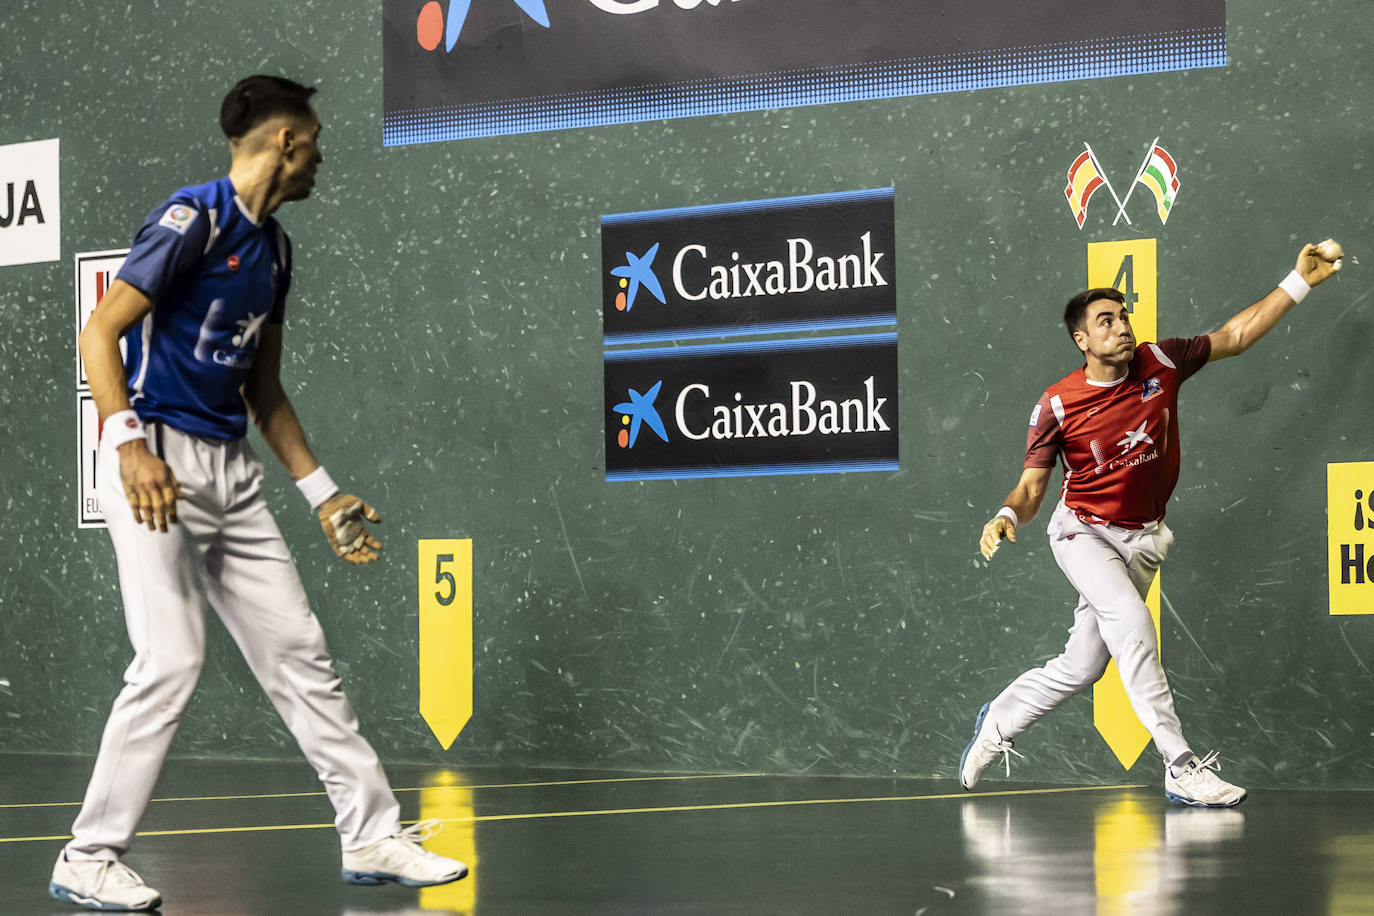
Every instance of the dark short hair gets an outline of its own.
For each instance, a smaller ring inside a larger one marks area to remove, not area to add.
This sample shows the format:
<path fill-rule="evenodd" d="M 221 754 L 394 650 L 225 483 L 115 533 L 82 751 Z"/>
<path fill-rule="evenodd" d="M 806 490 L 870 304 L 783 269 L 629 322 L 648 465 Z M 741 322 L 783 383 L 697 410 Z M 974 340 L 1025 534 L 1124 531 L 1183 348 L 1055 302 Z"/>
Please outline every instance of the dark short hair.
<path fill-rule="evenodd" d="M 313 114 L 308 100 L 317 90 L 313 87 L 307 87 L 285 78 L 265 75 L 254 75 L 239 81 L 223 99 L 220 114 L 220 126 L 226 137 L 234 140 L 242 137 L 263 122 L 276 115 L 309 116 Z"/>
<path fill-rule="evenodd" d="M 1115 288 L 1093 288 L 1080 293 L 1068 301 L 1064 313 L 1064 322 L 1071 338 L 1082 326 L 1087 306 L 1094 301 L 1105 299 L 1113 301 L 1119 304 L 1124 304 L 1125 296 L 1121 291 Z"/>

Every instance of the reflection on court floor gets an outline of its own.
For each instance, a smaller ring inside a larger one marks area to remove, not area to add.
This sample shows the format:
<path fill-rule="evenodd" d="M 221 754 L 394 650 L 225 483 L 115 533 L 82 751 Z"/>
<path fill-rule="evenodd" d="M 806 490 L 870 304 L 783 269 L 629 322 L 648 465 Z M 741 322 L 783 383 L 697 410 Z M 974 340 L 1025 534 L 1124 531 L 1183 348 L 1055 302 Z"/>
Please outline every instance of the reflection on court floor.
<path fill-rule="evenodd" d="M 328 802 L 306 764 L 174 760 L 169 763 L 128 861 L 164 893 L 164 914 L 642 914 L 1102 914 L 1374 914 L 1374 793 L 1255 791 L 1239 810 L 1172 808 L 1155 785 L 1072 787 L 1000 783 L 986 792 L 963 793 L 954 780 L 760 776 L 755 774 L 637 774 L 600 771 L 464 769 L 389 765 L 406 822 L 435 817 L 444 827 L 426 846 L 469 863 L 471 875 L 452 885 L 433 889 L 357 888 L 339 881 L 339 849 Z M 71 913 L 46 896 L 46 880 L 75 813 L 92 762 L 88 758 L 0 755 L 0 913 Z"/>

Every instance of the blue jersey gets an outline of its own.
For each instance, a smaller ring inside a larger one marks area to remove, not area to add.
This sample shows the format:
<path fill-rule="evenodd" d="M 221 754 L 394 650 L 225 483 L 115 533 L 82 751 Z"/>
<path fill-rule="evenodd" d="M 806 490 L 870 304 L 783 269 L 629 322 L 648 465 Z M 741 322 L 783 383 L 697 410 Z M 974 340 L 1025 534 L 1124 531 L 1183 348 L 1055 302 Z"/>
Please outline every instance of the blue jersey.
<path fill-rule="evenodd" d="M 131 405 L 143 420 L 159 420 L 192 435 L 221 440 L 242 438 L 247 432 L 247 410 L 239 389 L 252 365 L 266 323 L 281 324 L 291 277 L 291 250 L 288 238 L 273 217 L 256 224 L 242 206 L 228 176 L 210 183 L 182 188 L 152 211 L 138 233 L 117 278 L 138 289 L 154 302 L 149 314 L 128 332 L 125 368 Z"/>

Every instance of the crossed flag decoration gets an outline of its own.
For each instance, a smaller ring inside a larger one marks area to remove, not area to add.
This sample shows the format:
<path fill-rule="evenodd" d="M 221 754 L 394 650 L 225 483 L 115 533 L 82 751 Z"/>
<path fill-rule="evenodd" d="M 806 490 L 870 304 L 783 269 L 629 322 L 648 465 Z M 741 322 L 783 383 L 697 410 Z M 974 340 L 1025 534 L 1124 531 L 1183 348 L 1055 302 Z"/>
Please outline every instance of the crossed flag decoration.
<path fill-rule="evenodd" d="M 1092 196 L 1099 188 L 1106 187 L 1119 208 L 1112 225 L 1124 217 L 1129 226 L 1131 222 L 1124 209 L 1137 185 L 1144 185 L 1154 195 L 1161 224 L 1166 223 L 1179 189 L 1178 170 L 1174 160 L 1159 144 L 1156 136 L 1124 199 L 1118 198 L 1090 146 L 1085 142 L 1085 151 L 1077 157 L 1068 171 L 1065 194 L 1078 225 L 1082 230 L 1088 204 Z"/>

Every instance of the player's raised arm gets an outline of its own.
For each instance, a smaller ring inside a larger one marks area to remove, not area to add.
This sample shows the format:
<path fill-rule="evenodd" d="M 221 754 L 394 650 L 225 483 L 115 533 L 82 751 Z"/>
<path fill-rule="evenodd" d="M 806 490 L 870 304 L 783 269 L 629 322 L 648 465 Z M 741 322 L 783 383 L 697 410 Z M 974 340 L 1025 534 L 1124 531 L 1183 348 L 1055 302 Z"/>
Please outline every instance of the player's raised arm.
<path fill-rule="evenodd" d="M 1037 514 L 1043 500 L 1053 468 L 1030 467 L 1024 470 L 1015 488 L 1008 494 L 1003 507 L 983 528 L 980 540 L 980 550 L 985 559 L 991 559 L 1003 539 L 1014 543 L 1016 539 L 1015 532 L 1018 524 L 1029 522 Z"/>
<path fill-rule="evenodd" d="M 1211 343 L 1210 361 L 1240 355 L 1276 326 L 1279 320 L 1313 288 L 1323 282 L 1340 269 L 1342 251 L 1338 243 L 1329 239 L 1321 243 L 1304 245 L 1299 253 L 1295 269 L 1270 293 L 1234 316 L 1218 330 L 1209 335 Z"/>

